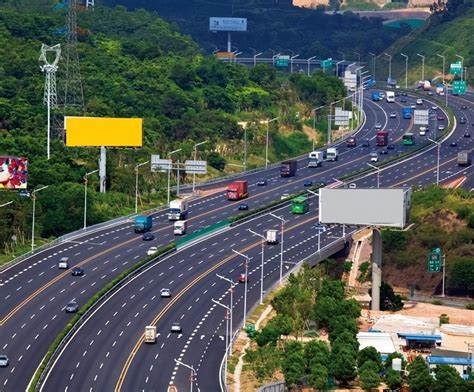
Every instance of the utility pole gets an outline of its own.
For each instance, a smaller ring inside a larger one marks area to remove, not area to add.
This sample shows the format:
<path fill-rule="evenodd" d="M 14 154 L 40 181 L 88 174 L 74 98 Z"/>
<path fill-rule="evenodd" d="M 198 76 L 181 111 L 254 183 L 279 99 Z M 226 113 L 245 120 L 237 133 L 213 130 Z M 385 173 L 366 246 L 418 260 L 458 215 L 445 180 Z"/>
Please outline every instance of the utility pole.
<path fill-rule="evenodd" d="M 402 53 L 399 54 L 405 58 L 405 87 L 407 90 L 407 85 L 408 69 L 408 62 L 409 56 L 406 55 Z"/>

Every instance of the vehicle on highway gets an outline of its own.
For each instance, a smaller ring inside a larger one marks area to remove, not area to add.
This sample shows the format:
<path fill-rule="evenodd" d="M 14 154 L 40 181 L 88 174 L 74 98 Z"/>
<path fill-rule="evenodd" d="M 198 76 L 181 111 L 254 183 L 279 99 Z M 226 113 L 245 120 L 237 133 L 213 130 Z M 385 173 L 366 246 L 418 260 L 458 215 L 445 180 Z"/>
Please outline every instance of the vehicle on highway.
<path fill-rule="evenodd" d="M 402 115 L 403 119 L 411 119 L 412 117 L 412 108 L 410 107 L 404 107 L 402 110 Z"/>
<path fill-rule="evenodd" d="M 281 162 L 280 171 L 280 176 L 283 177 L 291 177 L 296 175 L 297 169 L 297 160 L 289 160 Z"/>
<path fill-rule="evenodd" d="M 144 233 L 150 231 L 152 227 L 152 217 L 150 216 L 137 216 L 134 220 L 134 231 L 135 233 L 139 233 L 143 232 Z"/>
<path fill-rule="evenodd" d="M 428 131 L 428 128 L 425 126 L 420 126 L 419 131 L 419 135 L 421 136 L 425 136 Z"/>
<path fill-rule="evenodd" d="M 438 115 L 437 118 L 438 121 L 444 121 L 445 119 L 446 118 L 442 115 Z"/>
<path fill-rule="evenodd" d="M 393 150 L 395 148 L 394 144 L 388 144 L 386 148 L 388 149 L 386 150 Z"/>
<path fill-rule="evenodd" d="M 465 150 L 458 152 L 457 159 L 458 166 L 469 166 L 471 163 L 471 152 L 468 150 Z"/>
<path fill-rule="evenodd" d="M 380 131 L 376 133 L 376 145 L 379 146 L 386 146 L 388 143 L 388 132 L 386 131 Z"/>
<path fill-rule="evenodd" d="M 465 132 L 463 135 L 464 138 L 470 138 L 471 136 L 472 135 L 468 132 Z"/>
<path fill-rule="evenodd" d="M 375 129 L 379 130 L 380 129 L 382 128 L 382 124 L 378 122 L 375 124 Z"/>
<path fill-rule="evenodd" d="M 82 276 L 84 275 L 84 271 L 83 269 L 79 267 L 75 267 L 75 269 L 74 267 L 71 273 L 72 276 Z"/>
<path fill-rule="evenodd" d="M 186 218 L 188 213 L 188 204 L 187 200 L 183 199 L 176 199 L 171 201 L 169 207 L 168 220 L 171 221 L 176 221 L 181 220 Z"/>
<path fill-rule="evenodd" d="M 266 235 L 266 240 L 267 244 L 273 245 L 278 243 L 278 239 L 277 234 L 278 236 L 278 231 L 274 229 L 269 229 L 271 230 L 267 230 Z"/>
<path fill-rule="evenodd" d="M 4 355 L 0 355 L 0 367 L 7 367 L 9 363 L 9 359 L 8 356 Z"/>
<path fill-rule="evenodd" d="M 437 111 L 438 107 L 437 106 L 433 106 L 430 108 L 434 111 Z"/>
<path fill-rule="evenodd" d="M 427 95 L 428 94 L 430 96 L 434 95 L 433 94 L 433 92 L 432 91 L 428 91 Z"/>
<path fill-rule="evenodd" d="M 155 246 L 150 247 L 147 251 L 147 255 L 149 256 L 153 255 L 158 252 L 158 248 Z"/>
<path fill-rule="evenodd" d="M 69 301 L 65 308 L 65 312 L 68 313 L 75 313 L 79 310 L 79 306 L 77 302 L 73 301 Z"/>
<path fill-rule="evenodd" d="M 303 214 L 309 211 L 309 199 L 306 195 L 302 195 L 292 199 L 292 201 L 291 210 L 292 214 Z"/>
<path fill-rule="evenodd" d="M 238 210 L 242 211 L 246 210 L 250 209 L 249 208 L 248 204 L 239 204 L 238 206 Z"/>
<path fill-rule="evenodd" d="M 445 128 L 445 126 L 441 124 L 439 125 L 438 126 L 438 130 L 444 130 Z"/>
<path fill-rule="evenodd" d="M 378 162 L 378 156 L 377 152 L 371 152 L 369 156 L 370 156 L 370 161 L 373 162 Z"/>
<path fill-rule="evenodd" d="M 387 91 L 386 97 L 386 101 L 387 103 L 391 103 L 395 102 L 395 92 L 393 91 Z"/>
<path fill-rule="evenodd" d="M 171 326 L 171 332 L 180 333 L 182 332 L 182 328 L 180 323 L 178 322 L 173 322 Z"/>
<path fill-rule="evenodd" d="M 305 187 L 309 187 L 313 185 L 313 182 L 310 180 L 305 180 L 303 184 Z"/>
<path fill-rule="evenodd" d="M 319 187 L 325 187 L 327 185 L 326 181 L 322 180 L 318 182 L 317 185 Z"/>
<path fill-rule="evenodd" d="M 404 97 L 403 96 L 400 100 L 401 103 L 406 103 L 407 101 L 408 100 Z"/>
<path fill-rule="evenodd" d="M 414 103 L 413 102 L 410 106 L 411 109 L 415 109 L 416 108 L 416 104 Z"/>
<path fill-rule="evenodd" d="M 457 143 L 458 142 L 454 141 L 450 143 L 450 147 L 457 147 Z"/>
<path fill-rule="evenodd" d="M 397 113 L 395 112 L 391 112 L 389 116 L 391 118 L 396 118 L 397 117 Z"/>
<path fill-rule="evenodd" d="M 170 298 L 171 296 L 171 290 L 168 288 L 163 288 L 160 290 L 160 294 L 161 298 Z"/>
<path fill-rule="evenodd" d="M 243 283 L 248 282 L 248 278 L 245 273 L 241 273 L 239 276 L 238 281 L 239 283 Z"/>
<path fill-rule="evenodd" d="M 187 221 L 185 220 L 174 221 L 173 234 L 176 235 L 183 235 L 186 233 L 187 229 Z"/>
<path fill-rule="evenodd" d="M 382 98 L 385 98 L 385 93 L 383 92 L 379 92 L 379 96 Z"/>
<path fill-rule="evenodd" d="M 467 108 L 467 105 L 463 104 L 462 106 L 461 104 L 461 109 L 464 110 L 468 109 Z"/>
<path fill-rule="evenodd" d="M 68 263 L 69 259 L 69 257 L 61 257 L 59 262 L 58 264 L 58 268 L 61 269 L 68 269 L 69 267 Z"/>
<path fill-rule="evenodd" d="M 349 137 L 346 141 L 346 146 L 350 148 L 352 147 L 356 147 L 357 143 L 356 138 L 354 137 Z"/>
<path fill-rule="evenodd" d="M 280 200 L 284 200 L 290 197 L 291 196 L 287 193 L 283 193 L 285 194 L 282 194 Z"/>
<path fill-rule="evenodd" d="M 267 185 L 267 181 L 263 179 L 262 179 L 257 182 L 257 186 L 265 186 Z"/>
<path fill-rule="evenodd" d="M 144 233 L 142 237 L 143 241 L 150 241 L 155 239 L 155 238 L 154 234 L 150 233 Z"/>
<path fill-rule="evenodd" d="M 459 120 L 459 123 L 462 124 L 466 124 L 467 120 L 465 117 L 461 117 Z"/>
<path fill-rule="evenodd" d="M 416 100 L 416 105 L 422 105 L 423 103 L 423 99 L 420 98 Z"/>
<path fill-rule="evenodd" d="M 152 344 L 156 343 L 156 326 L 146 326 L 145 329 L 145 333 L 144 342 L 147 343 L 152 343 Z"/>
<path fill-rule="evenodd" d="M 226 196 L 227 200 L 240 200 L 249 196 L 248 191 L 248 184 L 246 180 L 241 180 L 239 181 L 235 181 L 228 185 L 226 193 Z"/>
<path fill-rule="evenodd" d="M 388 150 L 387 149 L 383 149 L 379 151 L 380 156 L 381 155 L 385 155 L 388 154 Z"/>
<path fill-rule="evenodd" d="M 309 153 L 308 159 L 308 168 L 312 168 L 319 167 L 323 164 L 322 163 L 326 157 L 326 151 L 313 151 Z"/>
<path fill-rule="evenodd" d="M 414 135 L 411 133 L 407 132 L 407 133 L 403 135 L 402 139 L 403 141 L 403 145 L 414 145 Z"/>
<path fill-rule="evenodd" d="M 338 149 L 333 147 L 327 149 L 327 160 L 330 161 L 337 161 L 338 159 Z"/>
<path fill-rule="evenodd" d="M 357 187 L 356 183 L 350 183 L 349 186 L 350 189 L 356 189 Z"/>
<path fill-rule="evenodd" d="M 368 139 L 364 140 L 362 143 L 362 147 L 370 147 L 370 140 Z"/>

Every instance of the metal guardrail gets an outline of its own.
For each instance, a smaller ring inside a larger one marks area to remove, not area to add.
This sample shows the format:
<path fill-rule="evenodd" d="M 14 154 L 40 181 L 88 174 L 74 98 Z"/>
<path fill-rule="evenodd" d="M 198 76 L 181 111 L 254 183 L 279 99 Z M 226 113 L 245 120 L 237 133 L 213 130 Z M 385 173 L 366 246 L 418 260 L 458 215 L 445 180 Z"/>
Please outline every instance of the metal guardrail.
<path fill-rule="evenodd" d="M 287 392 L 289 391 L 287 387 L 286 386 L 284 381 L 280 381 L 278 382 L 274 382 L 270 384 L 267 384 L 257 389 L 257 392 Z"/>
<path fill-rule="evenodd" d="M 206 228 L 197 231 L 189 235 L 175 241 L 178 250 L 186 245 L 194 242 L 198 239 L 201 239 L 222 229 L 224 229 L 230 226 L 230 222 L 226 219 L 218 222 Z"/>

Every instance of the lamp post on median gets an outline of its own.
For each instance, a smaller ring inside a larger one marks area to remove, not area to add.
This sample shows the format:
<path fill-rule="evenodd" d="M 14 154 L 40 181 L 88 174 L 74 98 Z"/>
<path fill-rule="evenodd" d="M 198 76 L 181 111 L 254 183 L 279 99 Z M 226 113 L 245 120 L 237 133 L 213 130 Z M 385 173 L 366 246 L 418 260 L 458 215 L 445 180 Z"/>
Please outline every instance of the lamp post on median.
<path fill-rule="evenodd" d="M 344 61 L 346 60 L 343 60 L 336 62 L 336 76 L 339 77 L 339 64 L 346 62 Z"/>
<path fill-rule="evenodd" d="M 194 155 L 193 157 L 196 162 L 197 158 L 197 147 L 204 144 L 208 142 L 209 141 L 202 141 L 204 142 L 200 142 L 194 145 L 193 149 Z M 193 173 L 193 183 L 192 190 L 193 196 L 195 193 L 195 179 L 196 173 Z"/>
<path fill-rule="evenodd" d="M 249 258 L 248 256 L 237 251 L 233 249 L 232 250 L 233 252 L 245 258 L 245 272 L 244 293 L 244 303 L 243 324 L 243 328 L 245 328 L 246 324 L 247 301 L 247 296 L 248 276 L 248 270 Z"/>
<path fill-rule="evenodd" d="M 383 54 L 389 58 L 389 68 L 388 79 L 392 80 L 391 79 L 392 74 L 391 71 L 391 66 L 392 56 L 390 54 L 386 53 Z"/>
<path fill-rule="evenodd" d="M 367 165 L 377 170 L 377 189 L 379 189 L 380 185 L 380 168 L 376 166 L 369 163 L 367 163 Z"/>
<path fill-rule="evenodd" d="M 263 52 L 261 52 L 257 54 L 254 54 L 253 58 L 254 62 L 254 64 L 253 62 L 255 68 L 256 64 L 258 55 L 259 56 L 263 54 Z"/>
<path fill-rule="evenodd" d="M 260 286 L 260 305 L 264 304 L 263 303 L 264 282 L 264 244 L 266 239 L 265 236 L 258 233 L 250 229 L 248 229 L 249 232 L 261 238 L 262 240 L 261 245 L 262 243 L 261 264 L 261 276 L 260 281 L 261 279 Z"/>
<path fill-rule="evenodd" d="M 267 170 L 268 166 L 268 157 L 269 139 L 269 124 L 274 121 L 278 120 L 278 117 L 276 117 L 269 120 L 267 120 L 266 136 L 266 140 L 265 157 L 265 167 Z"/>
<path fill-rule="evenodd" d="M 405 58 L 405 87 L 407 90 L 407 85 L 408 69 L 408 62 L 409 56 L 406 55 L 402 53 L 400 53 L 401 56 Z"/>
<path fill-rule="evenodd" d="M 287 221 L 285 219 L 272 213 L 270 213 L 271 216 L 280 220 L 281 222 L 281 243 L 280 256 L 281 254 L 280 263 L 280 271 L 279 282 L 280 286 L 282 284 L 283 268 L 283 263 L 284 243 L 284 225 Z"/>
<path fill-rule="evenodd" d="M 440 161 L 440 153 L 441 143 L 430 138 L 427 139 L 437 145 L 437 172 L 436 181 L 436 185 L 439 185 L 439 181 Z"/>
<path fill-rule="evenodd" d="M 375 68 L 376 62 L 376 54 L 375 54 L 371 52 L 368 53 L 372 56 L 372 70 L 373 80 L 376 80 Z"/>
<path fill-rule="evenodd" d="M 231 279 L 225 277 L 218 274 L 216 274 L 217 277 L 230 283 L 230 290 L 229 288 L 230 296 L 230 324 L 229 328 L 231 336 L 230 340 L 229 351 L 229 355 L 232 355 L 233 349 L 232 350 L 233 344 L 232 338 L 233 330 L 233 295 L 234 289 L 236 285 Z"/>
<path fill-rule="evenodd" d="M 146 162 L 139 164 L 138 163 L 135 167 L 136 180 L 135 185 L 135 214 L 137 214 L 138 206 L 138 168 L 149 163 L 149 161 L 146 161 Z"/>
<path fill-rule="evenodd" d="M 197 373 L 195 369 L 191 366 L 184 363 L 176 359 L 174 359 L 177 365 L 180 365 L 185 367 L 191 370 L 190 381 L 190 392 L 194 391 L 193 390 L 193 386 L 195 379 L 195 377 Z"/>
<path fill-rule="evenodd" d="M 310 76 L 310 64 L 311 60 L 315 59 L 318 56 L 313 56 L 307 59 L 307 75 Z"/>
<path fill-rule="evenodd" d="M 290 74 L 294 73 L 293 72 L 293 60 L 298 57 L 299 57 L 299 54 L 297 54 L 293 56 L 290 59 Z"/>
<path fill-rule="evenodd" d="M 424 68 L 425 60 L 425 56 L 417 53 L 417 57 L 418 55 L 422 60 L 422 76 L 421 80 L 423 81 L 425 80 L 424 75 Z"/>
<path fill-rule="evenodd" d="M 87 225 L 87 190 L 88 176 L 95 173 L 99 171 L 98 169 L 96 170 L 95 170 L 85 174 L 84 177 L 84 217 L 83 228 L 86 229 Z"/>
<path fill-rule="evenodd" d="M 34 244 L 35 224 L 35 209 L 36 193 L 48 187 L 49 186 L 44 186 L 42 187 L 32 191 L 31 195 L 33 200 L 32 223 L 32 235 L 31 250 L 33 253 L 34 248 Z M 3 205 L 2 206 L 10 204 L 11 203 L 7 203 Z"/>
<path fill-rule="evenodd" d="M 229 329 L 229 317 L 230 311 L 231 311 L 229 307 L 213 299 L 212 298 L 212 302 L 226 309 L 226 317 L 225 315 L 226 323 L 226 332 L 225 343 L 226 347 L 225 362 L 225 369 L 224 380 L 226 387 L 227 385 L 227 375 L 228 367 L 229 347 L 229 342 L 231 338 L 230 336 Z"/>
<path fill-rule="evenodd" d="M 170 181 L 172 166 L 172 161 L 168 170 L 168 177 L 167 196 L 167 203 L 169 207 L 170 201 Z M 182 149 L 179 149 L 172 151 L 167 154 L 168 158 L 173 154 L 178 152 L 182 151 Z"/>
<path fill-rule="evenodd" d="M 442 58 L 443 62 L 443 69 L 442 76 L 443 86 L 445 83 L 445 61 L 446 59 L 444 55 L 436 54 L 438 57 Z"/>
<path fill-rule="evenodd" d="M 355 51 L 353 51 L 351 52 L 357 55 L 358 55 L 358 62 L 360 65 L 361 61 L 361 54 Z"/>

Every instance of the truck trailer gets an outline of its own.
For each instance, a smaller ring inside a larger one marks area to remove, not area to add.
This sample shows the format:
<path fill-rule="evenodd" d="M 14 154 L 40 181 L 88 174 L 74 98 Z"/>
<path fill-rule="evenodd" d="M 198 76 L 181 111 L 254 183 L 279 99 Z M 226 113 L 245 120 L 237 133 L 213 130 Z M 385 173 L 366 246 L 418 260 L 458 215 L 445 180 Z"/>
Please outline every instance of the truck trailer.
<path fill-rule="evenodd" d="M 313 151 L 309 153 L 308 168 L 312 168 L 321 166 L 324 159 L 324 152 L 322 151 Z"/>
<path fill-rule="evenodd" d="M 244 198 L 248 197 L 248 184 L 246 180 L 243 180 L 239 181 L 235 181 L 228 185 L 226 194 L 227 200 L 240 200 Z"/>
<path fill-rule="evenodd" d="M 168 217 L 169 221 L 175 221 L 179 220 L 184 219 L 187 217 L 188 211 L 188 204 L 187 200 L 181 199 L 175 199 L 177 200 L 172 200 L 170 203 Z"/>
<path fill-rule="evenodd" d="M 468 150 L 463 150 L 459 152 L 458 153 L 457 158 L 457 162 L 458 166 L 469 166 L 471 163 L 471 152 Z"/>
<path fill-rule="evenodd" d="M 376 145 L 379 146 L 387 146 L 388 142 L 388 132 L 386 131 L 378 131 L 376 134 Z"/>
<path fill-rule="evenodd" d="M 327 151 L 327 160 L 330 161 L 337 161 L 338 159 L 338 152 L 337 148 L 333 148 L 328 148 Z"/>
<path fill-rule="evenodd" d="M 149 231 L 152 227 L 152 217 L 150 216 L 136 216 L 134 220 L 134 229 L 135 233 L 144 233 Z"/>
<path fill-rule="evenodd" d="M 281 177 L 291 177 L 296 175 L 297 169 L 297 161 L 295 160 L 286 160 L 288 161 L 284 161 L 281 163 L 280 172 Z"/>
<path fill-rule="evenodd" d="M 271 230 L 267 230 L 266 235 L 266 240 L 267 244 L 272 244 L 270 245 L 277 244 L 278 244 L 278 231 L 273 229 L 269 229 Z"/>
<path fill-rule="evenodd" d="M 152 344 L 156 343 L 156 326 L 146 326 L 145 329 L 145 337 L 144 342 L 147 343 L 152 343 Z"/>

